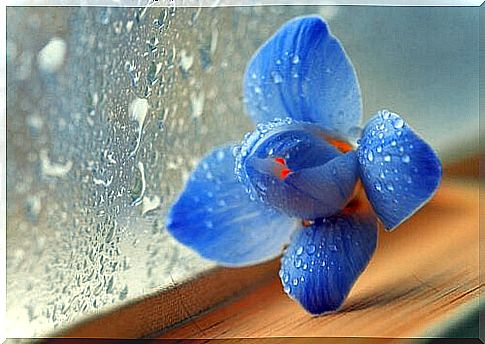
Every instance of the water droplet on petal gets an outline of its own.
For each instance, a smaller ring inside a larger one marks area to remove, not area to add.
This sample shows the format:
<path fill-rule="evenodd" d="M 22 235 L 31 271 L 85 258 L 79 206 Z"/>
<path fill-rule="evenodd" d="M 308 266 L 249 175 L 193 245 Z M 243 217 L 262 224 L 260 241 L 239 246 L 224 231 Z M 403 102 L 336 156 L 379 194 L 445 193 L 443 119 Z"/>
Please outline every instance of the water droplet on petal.
<path fill-rule="evenodd" d="M 395 119 L 393 124 L 394 128 L 398 129 L 403 127 L 404 123 L 404 121 L 400 118 L 399 117 Z"/>
<path fill-rule="evenodd" d="M 391 161 L 391 156 L 389 155 L 385 155 L 384 157 L 384 161 L 389 162 Z"/>
<path fill-rule="evenodd" d="M 367 159 L 372 162 L 374 159 L 373 152 L 370 150 L 369 150 L 367 155 Z"/>
<path fill-rule="evenodd" d="M 300 256 L 303 252 L 303 248 L 301 245 L 296 251 L 296 255 Z"/>
<path fill-rule="evenodd" d="M 298 64 L 300 60 L 299 55 L 295 54 L 293 57 L 291 62 L 294 64 Z"/>
<path fill-rule="evenodd" d="M 302 259 L 298 258 L 294 261 L 294 265 L 296 268 L 300 268 L 302 265 Z"/>
<path fill-rule="evenodd" d="M 296 286 L 297 286 L 299 282 L 297 278 L 294 278 L 292 282 L 293 285 Z"/>
<path fill-rule="evenodd" d="M 382 190 L 382 186 L 380 182 L 379 181 L 375 181 L 377 182 L 374 184 L 374 186 L 377 191 L 381 191 Z"/>
<path fill-rule="evenodd" d="M 311 244 L 307 247 L 307 253 L 310 255 L 314 253 L 315 253 L 316 249 L 315 245 Z"/>
<path fill-rule="evenodd" d="M 271 72 L 271 75 L 274 83 L 277 84 L 281 83 L 283 80 L 283 79 L 280 73 L 276 71 L 272 71 L 274 72 Z"/>
<path fill-rule="evenodd" d="M 410 161 L 410 159 L 409 155 L 405 154 L 407 155 L 402 156 L 402 162 L 407 163 L 411 162 Z"/>
<path fill-rule="evenodd" d="M 217 152 L 216 157 L 218 161 L 222 161 L 224 158 L 224 151 L 221 150 Z"/>

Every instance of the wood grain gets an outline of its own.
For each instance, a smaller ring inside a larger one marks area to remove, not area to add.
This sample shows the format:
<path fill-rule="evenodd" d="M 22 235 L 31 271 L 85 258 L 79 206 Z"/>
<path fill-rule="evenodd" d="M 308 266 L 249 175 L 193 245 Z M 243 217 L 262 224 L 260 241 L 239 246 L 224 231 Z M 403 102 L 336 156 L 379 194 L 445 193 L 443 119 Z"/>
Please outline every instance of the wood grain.
<path fill-rule="evenodd" d="M 391 233 L 380 231 L 377 251 L 371 262 L 359 279 L 339 312 L 319 317 L 311 317 L 285 295 L 277 276 L 247 295 L 195 319 L 179 327 L 163 333 L 159 338 L 212 338 L 309 337 L 410 337 L 434 333 L 446 324 L 446 320 L 477 304 L 481 285 L 479 281 L 479 198 L 478 183 L 472 181 L 467 183 L 447 180 L 442 185 L 432 201 L 407 222 Z"/>

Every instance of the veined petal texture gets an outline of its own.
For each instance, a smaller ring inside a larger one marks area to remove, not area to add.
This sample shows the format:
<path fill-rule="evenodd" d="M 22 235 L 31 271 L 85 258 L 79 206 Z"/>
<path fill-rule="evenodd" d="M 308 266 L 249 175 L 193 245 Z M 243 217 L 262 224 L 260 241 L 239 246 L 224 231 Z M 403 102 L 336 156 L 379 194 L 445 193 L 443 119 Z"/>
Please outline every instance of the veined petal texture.
<path fill-rule="evenodd" d="M 423 139 L 419 137 L 399 115 L 383 110 L 369 120 L 365 127 L 358 151 L 361 178 L 368 198 L 380 219 L 388 230 L 392 230 L 409 217 L 427 202 L 435 192 L 440 182 L 442 171 L 440 160 L 434 151 Z"/>
<path fill-rule="evenodd" d="M 320 17 L 309 16 L 293 19 L 285 24 L 255 53 L 246 70 L 244 82 L 244 99 L 248 113 L 256 123 L 270 121 L 277 117 L 282 118 L 288 117 L 302 121 L 317 123 L 338 133 L 341 138 L 346 138 L 350 130 L 360 124 L 362 109 L 360 91 L 355 71 L 340 43 L 330 32 L 325 22 Z"/>
<path fill-rule="evenodd" d="M 282 259 L 282 266 L 279 274 L 285 291 L 289 296 L 299 302 L 305 310 L 315 315 L 337 310 L 342 304 L 356 280 L 364 270 L 375 250 L 377 238 L 377 230 L 376 219 L 374 215 L 361 212 L 354 213 L 342 213 L 316 221 L 311 227 L 301 227 L 295 234 Z"/>
<path fill-rule="evenodd" d="M 296 221 L 281 213 L 266 206 L 258 200 L 251 200 L 242 184 L 237 181 L 234 172 L 234 159 L 231 146 L 225 146 L 214 150 L 201 161 L 193 172 L 178 200 L 174 203 L 168 215 L 167 222 L 167 229 L 178 241 L 192 248 L 202 256 L 215 261 L 221 265 L 230 266 L 241 266 L 253 264 L 268 260 L 281 254 L 284 245 L 289 242 L 291 233 L 296 229 Z"/>

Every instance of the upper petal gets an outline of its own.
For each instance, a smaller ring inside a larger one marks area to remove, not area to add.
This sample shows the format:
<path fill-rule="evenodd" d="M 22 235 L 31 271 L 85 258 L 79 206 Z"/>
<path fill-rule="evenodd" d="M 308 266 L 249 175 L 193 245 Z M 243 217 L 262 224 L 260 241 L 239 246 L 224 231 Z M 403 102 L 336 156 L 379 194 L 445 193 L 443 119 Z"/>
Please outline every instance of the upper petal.
<path fill-rule="evenodd" d="M 360 124 L 362 108 L 359 86 L 354 68 L 337 39 L 331 35 L 324 21 L 316 16 L 295 18 L 286 23 L 256 52 L 246 69 L 244 83 L 244 96 L 247 111 L 255 122 L 267 122 L 277 118 L 289 117 L 298 120 L 317 123 L 339 133 L 340 137 L 346 137 L 350 129 Z"/>
<path fill-rule="evenodd" d="M 296 222 L 288 217 L 256 200 L 251 200 L 244 188 L 237 180 L 234 173 L 234 160 L 231 146 L 225 146 L 214 150 L 201 161 L 193 172 L 184 190 L 177 201 L 172 205 L 167 218 L 167 229 L 178 241 L 192 248 L 202 256 L 227 266 L 240 266 L 258 263 L 275 257 L 281 254 L 284 245 L 288 243 L 291 233 L 295 230 Z"/>
<path fill-rule="evenodd" d="M 345 299 L 356 280 L 366 267 L 376 247 L 377 233 L 376 218 L 368 213 L 356 212 L 354 213 L 342 213 L 316 222 L 310 227 L 303 227 L 296 232 L 282 259 L 280 277 L 286 293 L 301 304 L 307 311 L 313 314 L 320 314 L 338 309 Z"/>
<path fill-rule="evenodd" d="M 258 125 L 257 129 L 246 138 L 236 155 L 237 173 L 240 179 L 254 197 L 259 199 L 269 205 L 283 211 L 288 215 L 306 219 L 312 219 L 333 214 L 340 210 L 344 207 L 352 193 L 358 177 L 358 165 L 355 153 L 351 152 L 344 155 L 335 147 L 327 141 L 325 131 L 313 124 L 295 122 L 291 120 L 283 120 Z"/>
<path fill-rule="evenodd" d="M 361 178 L 368 198 L 377 214 L 387 229 L 391 230 L 400 224 L 420 208 L 432 197 L 440 182 L 442 171 L 440 160 L 432 148 L 415 133 L 401 117 L 384 109 L 368 121 L 365 127 L 358 151 Z"/>

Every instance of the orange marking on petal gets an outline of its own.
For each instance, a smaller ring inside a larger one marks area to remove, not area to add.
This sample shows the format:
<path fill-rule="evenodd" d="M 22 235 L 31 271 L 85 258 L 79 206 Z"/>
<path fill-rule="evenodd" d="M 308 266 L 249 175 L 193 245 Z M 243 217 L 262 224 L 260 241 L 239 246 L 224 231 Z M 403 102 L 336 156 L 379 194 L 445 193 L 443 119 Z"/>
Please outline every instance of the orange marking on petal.
<path fill-rule="evenodd" d="M 324 134 L 322 134 L 323 138 L 329 143 L 338 149 L 343 153 L 346 153 L 352 150 L 353 149 L 352 145 L 347 142 L 339 140 L 336 139 L 328 135 Z"/>
<path fill-rule="evenodd" d="M 285 159 L 280 157 L 276 157 L 278 158 L 274 158 L 274 161 L 281 166 L 279 166 L 275 167 L 274 172 L 277 177 L 282 180 L 286 179 L 286 178 L 289 174 L 293 173 L 293 171 L 287 167 Z"/>
<path fill-rule="evenodd" d="M 327 138 L 327 141 L 338 149 L 342 152 L 344 153 L 348 152 L 352 150 L 352 146 L 348 143 L 343 141 L 341 141 L 331 138 Z"/>
<path fill-rule="evenodd" d="M 285 165 L 286 167 L 286 162 L 284 158 L 278 157 L 274 159 L 275 161 L 276 162 L 282 165 Z"/>
<path fill-rule="evenodd" d="M 284 180 L 288 175 L 292 173 L 293 172 L 289 169 L 287 168 L 283 168 L 285 169 L 282 169 L 280 175 L 280 179 Z"/>

